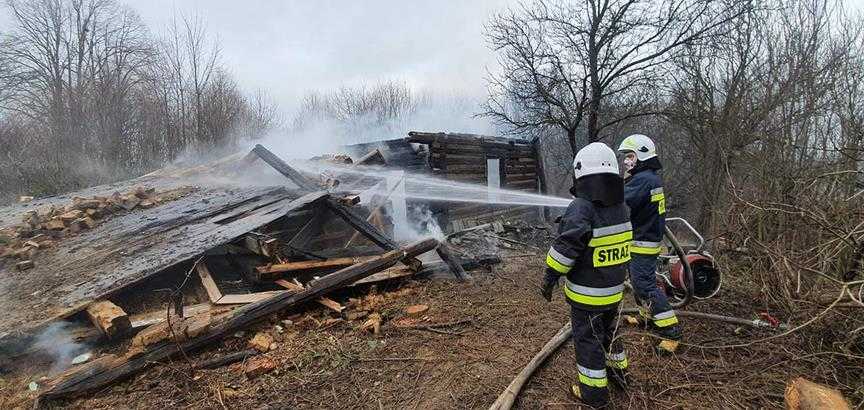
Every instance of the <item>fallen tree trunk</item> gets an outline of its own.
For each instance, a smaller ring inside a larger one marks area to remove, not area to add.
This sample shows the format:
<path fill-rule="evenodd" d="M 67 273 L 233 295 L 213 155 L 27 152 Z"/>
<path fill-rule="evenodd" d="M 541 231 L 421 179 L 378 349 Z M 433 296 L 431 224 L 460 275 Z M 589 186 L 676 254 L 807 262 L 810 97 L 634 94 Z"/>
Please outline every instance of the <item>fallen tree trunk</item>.
<path fill-rule="evenodd" d="M 426 239 L 387 253 L 375 259 L 346 268 L 309 283 L 308 288 L 300 293 L 284 293 L 237 309 L 225 318 L 212 324 L 207 334 L 180 343 L 169 341 L 164 341 L 154 345 L 143 353 L 113 361 L 106 366 L 82 372 L 76 372 L 55 382 L 53 386 L 39 397 L 42 401 L 77 395 L 99 389 L 139 372 L 151 363 L 167 359 L 182 350 L 187 351 L 203 347 L 268 316 L 279 311 L 294 307 L 315 299 L 333 290 L 344 287 L 358 280 L 394 265 L 404 258 L 413 257 L 434 249 L 439 243 L 434 239 Z"/>

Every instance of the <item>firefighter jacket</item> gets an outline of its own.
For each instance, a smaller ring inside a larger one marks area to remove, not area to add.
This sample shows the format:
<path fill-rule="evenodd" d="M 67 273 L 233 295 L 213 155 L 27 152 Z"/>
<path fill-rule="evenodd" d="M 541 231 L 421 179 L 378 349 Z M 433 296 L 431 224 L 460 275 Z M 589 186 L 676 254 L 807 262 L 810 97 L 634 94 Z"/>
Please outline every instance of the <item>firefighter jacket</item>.
<path fill-rule="evenodd" d="M 565 276 L 564 292 L 569 302 L 576 307 L 587 310 L 605 310 L 615 306 L 622 299 L 627 265 L 630 258 L 629 246 L 633 236 L 627 208 L 623 202 L 606 207 L 599 206 L 583 198 L 576 197 L 569 205 L 559 224 L 558 235 L 547 253 L 547 277 L 556 274 Z"/>
<path fill-rule="evenodd" d="M 634 172 L 625 182 L 625 200 L 630 209 L 634 240 L 630 250 L 633 254 L 656 255 L 661 253 L 661 242 L 664 236 L 666 203 L 661 179 L 654 168 L 636 167 Z"/>

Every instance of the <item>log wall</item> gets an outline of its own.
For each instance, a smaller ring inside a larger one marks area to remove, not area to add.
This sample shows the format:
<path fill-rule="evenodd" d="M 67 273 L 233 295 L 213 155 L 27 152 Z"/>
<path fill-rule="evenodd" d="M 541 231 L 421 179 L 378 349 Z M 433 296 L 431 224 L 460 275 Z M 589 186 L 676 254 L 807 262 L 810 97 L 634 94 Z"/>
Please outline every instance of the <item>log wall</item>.
<path fill-rule="evenodd" d="M 487 185 L 487 159 L 498 158 L 500 167 L 501 188 L 535 193 L 539 192 L 538 163 L 535 149 L 531 143 L 517 140 L 468 134 L 432 133 L 410 132 L 406 142 L 426 144 L 429 150 L 428 164 L 433 174 L 440 178 L 467 183 Z M 492 220 L 540 215 L 535 207 L 476 204 L 467 203 L 463 204 L 443 203 L 436 207 L 438 212 L 443 214 L 451 229 L 464 227 L 488 222 Z"/>

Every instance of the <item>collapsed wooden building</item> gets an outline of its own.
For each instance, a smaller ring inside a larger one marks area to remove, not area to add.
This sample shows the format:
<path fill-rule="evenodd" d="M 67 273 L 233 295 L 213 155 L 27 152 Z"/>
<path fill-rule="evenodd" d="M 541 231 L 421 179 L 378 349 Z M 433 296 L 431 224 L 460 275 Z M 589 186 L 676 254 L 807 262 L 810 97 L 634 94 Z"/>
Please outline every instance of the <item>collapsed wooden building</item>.
<path fill-rule="evenodd" d="M 494 190 L 498 188 L 530 193 L 540 193 L 544 184 L 542 165 L 536 142 L 526 140 L 457 133 L 433 133 L 411 131 L 407 138 L 352 145 L 344 147 L 349 155 L 360 157 L 364 164 L 378 164 L 387 169 L 396 169 L 449 181 L 483 185 Z M 500 219 L 529 218 L 542 218 L 542 209 L 526 205 L 500 205 L 485 203 L 464 203 L 438 202 L 427 199 L 409 200 L 407 206 L 413 210 L 429 208 L 436 220 L 445 231 L 459 230 Z"/>
<path fill-rule="evenodd" d="M 7 314 L 0 316 L 0 369 L 15 367 L 17 358 L 40 353 L 39 335 L 59 323 L 75 341 L 120 343 L 122 351 L 73 368 L 50 383 L 41 393 L 44 398 L 62 397 L 96 389 L 182 351 L 198 348 L 276 312 L 311 301 L 341 312 L 340 304 L 325 297 L 329 291 L 420 274 L 450 272 L 460 280 L 467 278 L 466 270 L 497 261 L 485 255 L 459 258 L 443 243 L 431 238 L 398 237 L 398 208 L 407 213 L 431 210 L 436 220 L 450 232 L 503 217 L 537 217 L 537 208 L 473 204 L 444 206 L 438 201 L 391 195 L 400 180 L 387 174 L 338 172 L 323 175 L 293 167 L 259 144 L 247 155 L 236 155 L 204 166 L 165 169 L 131 180 L 0 209 L 0 232 L 3 236 L 0 263 L 0 306 Z M 434 176 L 443 179 L 534 192 L 541 187 L 535 150 L 526 142 L 461 134 L 411 133 L 408 138 L 346 147 L 347 155 L 318 159 L 346 167 L 373 166 L 386 170 Z M 378 185 L 386 187 L 361 201 L 356 188 Z M 221 179 L 256 182 L 221 185 Z"/>

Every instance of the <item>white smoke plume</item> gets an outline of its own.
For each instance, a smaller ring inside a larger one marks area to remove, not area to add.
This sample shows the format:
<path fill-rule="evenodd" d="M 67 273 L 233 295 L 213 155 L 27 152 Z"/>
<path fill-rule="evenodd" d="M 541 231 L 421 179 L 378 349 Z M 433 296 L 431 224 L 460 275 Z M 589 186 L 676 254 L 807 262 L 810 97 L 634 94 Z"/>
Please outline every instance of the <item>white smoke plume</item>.
<path fill-rule="evenodd" d="M 489 120 L 475 116 L 479 111 L 482 98 L 463 95 L 455 93 L 445 94 L 414 90 L 404 83 L 389 81 L 371 87 L 343 88 L 326 93 L 313 93 L 304 100 L 303 106 L 294 114 L 292 123 L 285 127 L 271 132 L 250 142 L 264 145 L 283 158 L 301 159 L 323 154 L 341 152 L 341 146 L 407 137 L 408 131 L 455 132 L 495 135 L 497 130 Z"/>
<path fill-rule="evenodd" d="M 70 366 L 73 358 L 87 350 L 87 345 L 76 342 L 70 330 L 71 326 L 68 322 L 57 322 L 51 324 L 44 330 L 36 336 L 34 344 L 35 349 L 47 355 L 51 360 L 50 373 L 55 374 L 61 372 Z"/>

